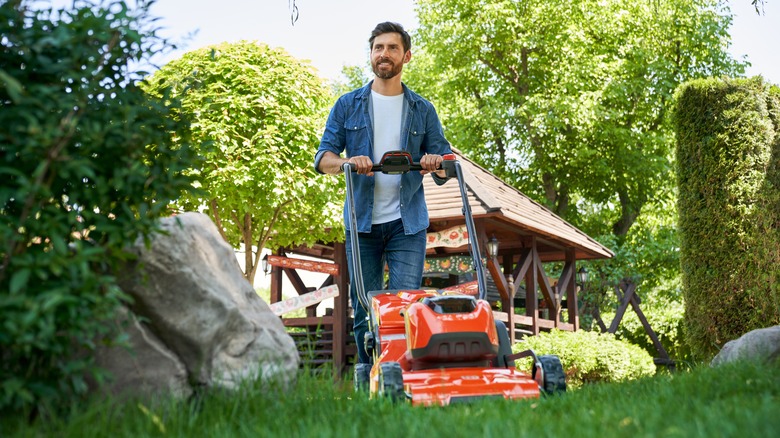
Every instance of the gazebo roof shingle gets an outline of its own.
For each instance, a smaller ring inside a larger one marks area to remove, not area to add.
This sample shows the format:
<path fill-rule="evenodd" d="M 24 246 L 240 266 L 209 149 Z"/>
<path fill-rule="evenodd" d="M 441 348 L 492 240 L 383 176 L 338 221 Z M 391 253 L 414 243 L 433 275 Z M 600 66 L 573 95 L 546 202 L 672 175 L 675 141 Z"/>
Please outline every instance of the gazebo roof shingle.
<path fill-rule="evenodd" d="M 534 236 L 540 246 L 540 252 L 546 261 L 563 260 L 566 249 L 574 249 L 577 259 L 588 259 L 611 258 L 614 254 L 610 250 L 545 207 L 504 182 L 494 175 L 465 157 L 458 151 L 454 149 L 462 167 L 470 205 L 475 220 L 482 223 L 487 236 L 496 235 L 503 248 L 507 245 L 524 246 L 523 239 Z M 463 221 L 462 204 L 457 182 L 451 181 L 440 186 L 435 184 L 432 178 L 424 178 L 424 187 L 431 225 L 430 231 L 437 231 Z"/>

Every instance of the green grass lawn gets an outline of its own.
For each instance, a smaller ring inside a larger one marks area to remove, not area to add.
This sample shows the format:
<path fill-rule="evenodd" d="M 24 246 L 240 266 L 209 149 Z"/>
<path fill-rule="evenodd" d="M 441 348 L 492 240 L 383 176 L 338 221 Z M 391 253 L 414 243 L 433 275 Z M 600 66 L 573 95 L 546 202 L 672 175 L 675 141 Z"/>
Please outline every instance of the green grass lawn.
<path fill-rule="evenodd" d="M 780 367 L 745 365 L 717 368 L 701 367 L 691 371 L 623 383 L 589 385 L 565 395 L 526 401 L 490 401 L 439 408 L 423 408 L 381 400 L 368 400 L 366 395 L 352 393 L 348 382 L 334 385 L 330 378 L 315 378 L 303 374 L 293 388 L 264 388 L 249 385 L 238 393 L 217 392 L 205 395 L 199 402 L 164 402 L 155 407 L 135 402 L 111 404 L 104 401 L 80 407 L 66 417 L 39 421 L 30 426 L 17 418 L 4 418 L 0 424 L 0 436 L 63 437 L 234 437 L 426 437 L 703 437 L 780 437 Z"/>

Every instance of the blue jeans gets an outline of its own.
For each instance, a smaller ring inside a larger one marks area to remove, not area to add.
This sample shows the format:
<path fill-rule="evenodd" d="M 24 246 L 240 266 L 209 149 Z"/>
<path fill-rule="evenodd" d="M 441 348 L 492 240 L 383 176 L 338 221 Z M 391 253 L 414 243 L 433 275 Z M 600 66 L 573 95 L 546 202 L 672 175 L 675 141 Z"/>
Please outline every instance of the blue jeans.
<path fill-rule="evenodd" d="M 384 267 L 386 262 L 389 270 L 388 290 L 408 289 L 415 290 L 420 288 L 425 258 L 426 242 L 426 229 L 410 236 L 405 234 L 401 218 L 387 223 L 372 225 L 371 233 L 358 233 L 363 279 L 366 293 L 384 289 Z M 371 363 L 364 345 L 365 334 L 368 330 L 367 312 L 359 302 L 355 285 L 351 254 L 349 229 L 346 233 L 346 249 L 350 275 L 350 297 L 354 312 L 354 331 L 358 352 L 358 363 Z"/>

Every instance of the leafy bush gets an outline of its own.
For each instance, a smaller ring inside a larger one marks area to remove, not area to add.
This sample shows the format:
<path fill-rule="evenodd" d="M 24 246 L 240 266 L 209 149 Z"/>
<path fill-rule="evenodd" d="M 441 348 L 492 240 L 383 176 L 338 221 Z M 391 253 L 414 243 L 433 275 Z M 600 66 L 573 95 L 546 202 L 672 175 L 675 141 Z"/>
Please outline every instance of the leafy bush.
<path fill-rule="evenodd" d="M 90 355 L 98 341 L 114 339 L 108 322 L 127 297 L 117 288 L 113 267 L 131 256 L 124 249 L 140 235 L 147 236 L 157 228 L 155 218 L 167 213 L 169 203 L 191 187 L 190 179 L 181 175 L 184 168 L 191 166 L 196 157 L 188 147 L 186 121 L 168 117 L 176 102 L 149 98 L 135 83 L 142 73 L 130 73 L 129 65 L 146 59 L 161 42 L 148 27 L 151 22 L 146 1 L 134 12 L 122 1 L 74 2 L 71 10 L 33 10 L 40 4 L 18 0 L 0 3 L 0 227 L 0 373 L 0 410 L 40 407 L 86 392 L 85 375 L 102 378 Z M 186 136 L 175 149 L 170 146 L 170 131 Z"/>
<path fill-rule="evenodd" d="M 518 352 L 530 348 L 538 355 L 553 354 L 559 357 L 567 377 L 567 385 L 572 388 L 579 387 L 586 383 L 601 382 L 612 382 L 636 379 L 642 377 L 651 376 L 656 372 L 652 357 L 640 347 L 617 339 L 613 335 L 581 330 L 576 332 L 554 330 L 550 332 L 543 332 L 536 336 L 528 337 L 513 346 L 513 351 Z M 522 370 L 529 370 L 531 366 L 530 360 L 520 360 L 516 365 Z"/>

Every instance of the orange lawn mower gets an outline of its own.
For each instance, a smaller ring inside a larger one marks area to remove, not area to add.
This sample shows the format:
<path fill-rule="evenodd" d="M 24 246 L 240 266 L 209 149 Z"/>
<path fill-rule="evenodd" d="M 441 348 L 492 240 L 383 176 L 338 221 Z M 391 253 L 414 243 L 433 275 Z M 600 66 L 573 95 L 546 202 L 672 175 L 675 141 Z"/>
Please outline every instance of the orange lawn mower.
<path fill-rule="evenodd" d="M 566 392 L 565 376 L 559 358 L 552 355 L 536 355 L 531 349 L 513 355 L 507 329 L 503 322 L 495 320 L 490 304 L 486 300 L 486 286 L 482 261 L 478 246 L 471 239 L 476 233 L 460 164 L 453 153 L 445 156 L 441 167 L 449 178 L 456 177 L 459 184 L 473 265 L 478 285 L 478 297 L 444 291 L 424 290 L 383 290 L 366 292 L 363 282 L 357 232 L 350 233 L 351 257 L 358 301 L 367 310 L 369 327 L 365 340 L 366 349 L 374 364 L 355 364 L 355 388 L 359 389 L 368 386 L 371 398 L 387 397 L 395 401 L 408 401 L 415 405 L 446 405 L 486 398 L 522 399 L 539 397 L 541 393 L 549 394 Z M 385 153 L 380 163 L 373 166 L 371 171 L 397 174 L 422 170 L 420 164 L 413 162 L 410 154 L 404 150 Z M 344 164 L 350 230 L 357 230 L 352 181 L 353 166 L 349 163 Z M 530 356 L 533 361 L 530 375 L 517 369 L 514 360 Z"/>

